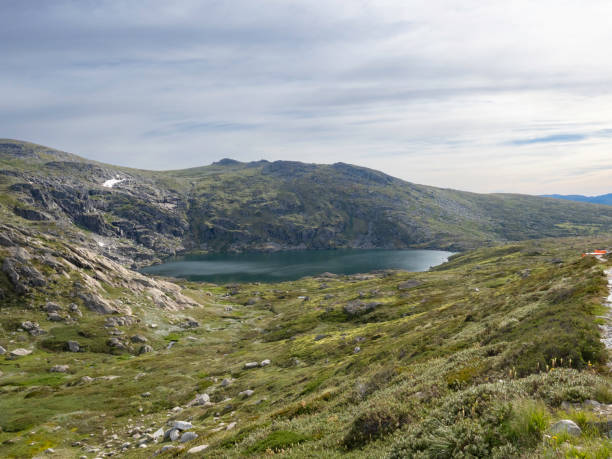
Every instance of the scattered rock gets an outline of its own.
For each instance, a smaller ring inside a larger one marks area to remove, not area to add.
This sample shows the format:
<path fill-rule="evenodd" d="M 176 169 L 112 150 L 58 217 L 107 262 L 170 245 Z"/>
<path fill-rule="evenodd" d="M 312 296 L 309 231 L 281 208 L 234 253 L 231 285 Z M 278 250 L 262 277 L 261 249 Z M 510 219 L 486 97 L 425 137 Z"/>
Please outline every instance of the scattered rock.
<path fill-rule="evenodd" d="M 230 385 L 231 383 L 230 379 L 224 378 L 221 383 L 221 387 L 226 387 Z"/>
<path fill-rule="evenodd" d="M 205 393 L 201 394 L 197 394 L 194 399 L 190 402 L 189 402 L 187 406 L 206 406 L 211 404 L 209 395 Z"/>
<path fill-rule="evenodd" d="M 25 321 L 21 323 L 21 328 L 28 332 L 30 335 L 34 336 L 38 336 L 44 334 L 45 332 L 46 331 L 42 330 L 37 322 L 27 321 Z"/>
<path fill-rule="evenodd" d="M 31 354 L 32 352 L 33 351 L 26 349 L 22 348 L 18 348 L 9 352 L 9 357 L 14 359 L 15 358 L 23 357 Z"/>
<path fill-rule="evenodd" d="M 43 306 L 43 310 L 48 313 L 57 313 L 62 311 L 62 307 L 57 304 L 52 302 L 48 302 Z"/>
<path fill-rule="evenodd" d="M 173 428 L 178 429 L 182 431 L 188 430 L 192 428 L 193 428 L 193 426 L 190 422 L 186 421 L 174 421 L 173 426 Z"/>
<path fill-rule="evenodd" d="M 248 389 L 247 390 L 240 392 L 238 395 L 242 397 L 247 398 L 253 395 L 255 391 Z"/>
<path fill-rule="evenodd" d="M 77 316 L 78 317 L 82 317 L 82 313 L 79 308 L 77 304 L 73 303 L 72 302 L 69 306 L 69 310 L 72 314 Z"/>
<path fill-rule="evenodd" d="M 170 428 L 172 429 L 167 430 L 164 435 L 164 441 L 175 441 L 179 439 L 180 434 L 180 430 L 175 428 Z"/>
<path fill-rule="evenodd" d="M 81 378 L 81 382 L 85 383 L 89 383 L 93 381 L 95 379 L 89 376 L 84 376 Z"/>
<path fill-rule="evenodd" d="M 67 373 L 69 370 L 69 366 L 67 365 L 56 365 L 52 367 L 51 367 L 49 371 L 52 372 L 63 373 Z"/>
<path fill-rule="evenodd" d="M 153 352 L 153 348 L 149 345 L 145 345 L 141 346 L 138 352 L 139 355 L 146 354 L 144 353 L 149 353 Z"/>
<path fill-rule="evenodd" d="M 263 360 L 260 364 L 261 367 L 264 367 L 270 365 L 271 363 L 270 359 L 267 359 Z"/>
<path fill-rule="evenodd" d="M 260 365 L 259 364 L 258 362 L 247 362 L 249 363 L 245 363 L 244 368 L 247 369 L 251 369 L 256 368 Z"/>
<path fill-rule="evenodd" d="M 314 337 L 314 341 L 318 341 L 323 339 L 329 336 L 330 335 L 324 334 L 319 334 Z"/>
<path fill-rule="evenodd" d="M 364 314 L 369 312 L 373 310 L 382 303 L 373 302 L 365 303 L 359 300 L 353 300 L 346 304 L 343 309 L 346 314 L 350 316 L 355 316 Z"/>
<path fill-rule="evenodd" d="M 153 439 L 156 440 L 163 437 L 164 436 L 164 432 L 163 428 L 159 428 L 159 429 L 155 431 L 152 435 Z"/>
<path fill-rule="evenodd" d="M 183 328 L 196 328 L 200 326 L 199 321 L 198 323 L 195 319 L 187 317 L 188 318 L 185 318 L 184 322 L 180 324 L 180 327 Z"/>
<path fill-rule="evenodd" d="M 192 432 L 187 432 L 183 433 L 180 439 L 181 444 L 182 443 L 185 443 L 196 439 L 198 436 L 196 433 Z"/>
<path fill-rule="evenodd" d="M 144 343 L 148 342 L 147 338 L 142 335 L 134 335 L 130 337 L 130 340 L 134 343 Z"/>
<path fill-rule="evenodd" d="M 80 350 L 80 345 L 78 342 L 74 341 L 68 341 L 66 344 L 66 346 L 69 352 L 79 352 Z"/>
<path fill-rule="evenodd" d="M 552 425 L 550 428 L 550 432 L 553 434 L 566 433 L 573 436 L 579 436 L 582 432 L 580 428 L 574 421 L 568 420 L 560 420 Z"/>
<path fill-rule="evenodd" d="M 146 398 L 150 397 L 152 395 L 151 392 L 145 392 L 141 394 L 141 397 Z"/>
<path fill-rule="evenodd" d="M 231 423 L 227 425 L 226 430 L 231 430 L 238 424 L 235 422 L 231 422 Z"/>
<path fill-rule="evenodd" d="M 64 320 L 64 318 L 57 313 L 53 312 L 47 315 L 47 320 L 55 322 L 60 322 Z"/>
<path fill-rule="evenodd" d="M 415 279 L 411 279 L 400 283 L 398 285 L 398 289 L 401 290 L 405 290 L 416 287 L 417 286 L 421 284 L 421 282 Z"/>
<path fill-rule="evenodd" d="M 362 349 L 358 346 L 355 347 L 353 352 L 356 354 L 360 352 L 361 350 Z"/>
<path fill-rule="evenodd" d="M 0 347 L 0 355 L 4 355 L 7 352 L 5 348 L 1 346 Z"/>
<path fill-rule="evenodd" d="M 205 444 L 203 445 L 202 445 L 190 448 L 187 452 L 189 454 L 196 454 L 204 451 L 210 446 L 206 444 Z"/>

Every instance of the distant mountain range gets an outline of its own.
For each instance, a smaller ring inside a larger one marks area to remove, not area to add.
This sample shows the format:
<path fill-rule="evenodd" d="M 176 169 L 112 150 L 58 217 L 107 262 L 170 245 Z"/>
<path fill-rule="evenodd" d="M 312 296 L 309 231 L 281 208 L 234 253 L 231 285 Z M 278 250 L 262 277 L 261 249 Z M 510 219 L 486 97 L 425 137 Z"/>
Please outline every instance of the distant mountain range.
<path fill-rule="evenodd" d="M 572 195 L 562 195 L 556 194 L 548 195 L 544 195 L 541 197 L 547 197 L 566 200 L 580 202 L 584 202 L 588 203 L 608 205 L 612 205 L 612 193 L 596 196 Z"/>

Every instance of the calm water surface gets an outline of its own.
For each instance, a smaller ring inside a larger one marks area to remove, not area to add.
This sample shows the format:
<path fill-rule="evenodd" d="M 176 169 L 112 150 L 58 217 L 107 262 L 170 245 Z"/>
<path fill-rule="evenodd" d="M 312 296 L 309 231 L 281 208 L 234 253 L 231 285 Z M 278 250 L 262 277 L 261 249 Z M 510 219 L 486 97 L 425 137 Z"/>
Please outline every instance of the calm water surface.
<path fill-rule="evenodd" d="M 307 276 L 312 276 L 327 272 L 342 274 L 366 273 L 371 271 L 383 269 L 400 269 L 410 271 L 423 271 L 446 261 L 452 252 L 432 250 L 334 250 L 258 253 L 191 255 L 169 259 L 162 264 L 145 268 L 141 271 L 148 274 L 174 277 L 197 281 L 204 281 L 217 283 L 238 282 L 276 282 L 294 280 Z"/>

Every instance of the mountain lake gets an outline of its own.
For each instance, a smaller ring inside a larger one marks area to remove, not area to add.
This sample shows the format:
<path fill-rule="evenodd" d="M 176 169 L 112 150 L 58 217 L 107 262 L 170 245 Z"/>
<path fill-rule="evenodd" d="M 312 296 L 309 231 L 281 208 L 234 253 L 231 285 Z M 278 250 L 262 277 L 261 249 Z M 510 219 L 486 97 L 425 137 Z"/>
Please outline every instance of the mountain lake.
<path fill-rule="evenodd" d="M 434 266 L 444 263 L 453 252 L 434 250 L 381 250 L 344 249 L 336 250 L 281 251 L 269 253 L 253 252 L 233 254 L 222 253 L 202 255 L 188 255 L 171 258 L 160 264 L 143 268 L 141 273 L 215 283 L 246 282 L 278 282 L 295 280 L 307 276 L 315 276 L 325 272 L 337 274 L 348 274 L 365 273 L 377 270 L 396 269 L 416 272 L 425 271 Z"/>

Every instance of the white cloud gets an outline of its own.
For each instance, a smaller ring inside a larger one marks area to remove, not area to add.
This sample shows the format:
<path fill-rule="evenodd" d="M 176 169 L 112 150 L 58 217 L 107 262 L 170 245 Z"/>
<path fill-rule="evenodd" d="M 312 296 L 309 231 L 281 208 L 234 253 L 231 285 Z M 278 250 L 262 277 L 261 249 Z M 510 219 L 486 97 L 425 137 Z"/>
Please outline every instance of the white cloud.
<path fill-rule="evenodd" d="M 326 162 L 342 161 L 366 165 L 414 182 L 479 191 L 610 193 L 608 153 L 611 137 L 595 134 L 612 128 L 611 62 L 607 48 L 612 32 L 608 24 L 612 3 L 601 1 L 512 1 L 469 2 L 393 1 L 235 1 L 229 2 L 68 2 L 2 2 L 0 9 L 5 25 L 0 31 L 0 136 L 34 141 L 107 162 L 160 169 L 203 165 L 227 156 L 242 160 L 281 159 Z"/>

